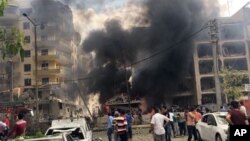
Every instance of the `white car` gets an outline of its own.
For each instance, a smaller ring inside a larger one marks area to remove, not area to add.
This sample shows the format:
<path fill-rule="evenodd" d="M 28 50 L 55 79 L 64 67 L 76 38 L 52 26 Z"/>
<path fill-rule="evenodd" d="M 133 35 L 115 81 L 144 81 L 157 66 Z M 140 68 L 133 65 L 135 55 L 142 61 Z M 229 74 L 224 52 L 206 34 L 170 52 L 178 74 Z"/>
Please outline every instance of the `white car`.
<path fill-rule="evenodd" d="M 49 128 L 47 130 L 45 134 L 47 137 L 63 133 L 68 133 L 74 139 L 72 140 L 83 141 L 92 141 L 92 132 L 85 118 L 80 118 L 78 119 L 65 119 L 53 120 L 52 122 L 52 126 Z"/>
<path fill-rule="evenodd" d="M 203 115 L 202 119 L 196 124 L 197 134 L 199 140 L 212 141 L 227 141 L 227 137 L 229 124 L 228 123 L 225 119 L 225 117 L 227 113 L 210 113 Z"/>
<path fill-rule="evenodd" d="M 64 134 L 60 134 L 55 136 L 45 137 L 37 138 L 29 139 L 25 139 L 25 141 L 74 141 L 72 137 L 71 138 L 70 134 L 62 133 Z"/>

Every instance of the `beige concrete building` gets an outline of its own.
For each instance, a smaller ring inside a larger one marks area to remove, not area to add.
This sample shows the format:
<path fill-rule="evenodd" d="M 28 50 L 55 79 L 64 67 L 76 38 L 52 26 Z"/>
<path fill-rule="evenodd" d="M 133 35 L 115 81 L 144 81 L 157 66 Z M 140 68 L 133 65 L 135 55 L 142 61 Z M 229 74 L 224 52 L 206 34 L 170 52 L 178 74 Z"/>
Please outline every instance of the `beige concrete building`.
<path fill-rule="evenodd" d="M 71 115 L 76 116 L 82 110 L 83 100 L 78 96 L 72 97 L 79 94 L 69 93 L 70 89 L 70 85 L 77 76 L 76 74 L 77 66 L 77 50 L 80 40 L 73 36 L 66 36 L 66 33 L 69 32 L 66 26 L 67 18 L 63 18 L 65 13 L 61 13 L 62 22 L 59 26 L 57 23 L 49 21 L 39 21 L 43 23 L 37 23 L 37 50 L 38 60 L 37 64 L 38 68 L 38 74 L 36 78 L 35 74 L 35 56 L 34 27 L 28 19 L 21 14 L 25 13 L 32 18 L 34 9 L 27 7 L 20 7 L 15 3 L 11 3 L 6 9 L 3 17 L 0 17 L 0 26 L 9 28 L 16 27 L 24 34 L 25 43 L 24 47 L 25 53 L 24 62 L 21 62 L 19 56 L 13 57 L 13 86 L 14 100 L 34 101 L 36 98 L 35 93 L 36 79 L 38 83 L 38 90 L 40 119 L 57 118 L 57 116 L 68 117 Z M 11 68 L 8 64 L 8 58 L 4 59 L 6 60 L 0 59 L 0 94 L 6 96 L 4 103 L 9 100 L 10 82 L 11 75 L 10 74 Z M 37 109 L 34 105 L 31 108 Z M 66 8 L 62 6 L 61 9 Z"/>
<path fill-rule="evenodd" d="M 223 68 L 230 68 L 243 71 L 249 75 L 250 75 L 250 58 L 249 54 L 250 40 L 250 19 L 249 21 L 250 13 L 250 7 L 245 6 L 234 15 L 231 17 L 225 18 L 221 18 L 217 19 L 218 26 L 217 33 L 218 39 L 218 43 L 211 41 L 211 34 L 209 35 L 208 33 L 214 33 L 208 29 L 204 31 L 203 35 L 200 35 L 195 43 L 195 48 L 193 58 L 194 58 L 195 82 L 196 94 L 193 101 L 197 104 L 213 104 L 219 106 L 225 102 L 225 98 L 222 90 L 219 83 L 223 80 L 222 75 L 220 71 Z M 216 82 L 216 71 L 220 77 L 217 77 L 220 82 Z"/>

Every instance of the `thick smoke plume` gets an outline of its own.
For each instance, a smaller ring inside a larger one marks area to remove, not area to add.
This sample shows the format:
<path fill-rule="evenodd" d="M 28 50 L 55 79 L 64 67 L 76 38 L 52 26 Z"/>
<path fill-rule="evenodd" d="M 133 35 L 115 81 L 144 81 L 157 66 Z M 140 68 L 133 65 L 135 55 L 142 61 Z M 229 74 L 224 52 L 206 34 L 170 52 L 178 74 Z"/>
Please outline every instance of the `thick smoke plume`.
<path fill-rule="evenodd" d="M 96 92 L 101 92 L 100 101 L 103 102 L 115 95 L 127 92 L 126 85 L 131 75 L 133 80 L 130 86 L 130 93 L 134 96 L 145 97 L 150 105 L 163 103 L 165 98 L 177 92 L 178 86 L 184 79 L 190 65 L 192 53 L 193 39 L 191 39 L 180 44 L 173 49 L 168 49 L 172 44 L 178 42 L 200 28 L 204 22 L 208 21 L 211 13 L 210 11 L 218 12 L 216 7 L 208 1 L 202 0 L 149 0 L 140 6 L 145 7 L 145 23 L 146 27 L 136 27 L 126 30 L 121 26 L 121 21 L 112 19 L 106 22 L 104 30 L 97 30 L 90 33 L 82 45 L 84 51 L 89 53 L 94 52 L 95 56 L 94 61 L 94 66 L 89 74 L 89 76 L 94 78 L 86 82 L 89 93 Z M 151 55 L 162 50 L 167 50 L 167 51 L 159 55 L 148 60 L 133 66 L 133 74 L 131 71 L 125 72 L 124 65 L 128 66 L 141 59 Z"/>

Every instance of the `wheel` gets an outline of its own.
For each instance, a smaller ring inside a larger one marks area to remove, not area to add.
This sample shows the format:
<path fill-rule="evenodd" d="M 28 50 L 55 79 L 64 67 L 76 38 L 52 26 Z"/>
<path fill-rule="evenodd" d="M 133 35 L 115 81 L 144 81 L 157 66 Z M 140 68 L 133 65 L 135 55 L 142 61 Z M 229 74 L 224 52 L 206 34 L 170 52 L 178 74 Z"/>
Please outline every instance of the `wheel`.
<path fill-rule="evenodd" d="M 218 133 L 216 136 L 216 141 L 222 141 L 221 137 Z"/>
<path fill-rule="evenodd" d="M 198 130 L 197 131 L 197 135 L 198 141 L 202 141 L 202 139 Z"/>

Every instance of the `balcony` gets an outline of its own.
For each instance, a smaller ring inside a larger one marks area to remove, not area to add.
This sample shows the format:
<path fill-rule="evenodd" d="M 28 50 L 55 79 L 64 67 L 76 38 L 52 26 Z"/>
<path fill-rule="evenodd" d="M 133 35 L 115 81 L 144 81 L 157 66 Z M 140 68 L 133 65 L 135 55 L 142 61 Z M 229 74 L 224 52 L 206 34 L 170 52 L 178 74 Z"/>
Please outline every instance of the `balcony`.
<path fill-rule="evenodd" d="M 50 67 L 48 68 L 39 69 L 37 70 L 38 72 L 38 76 L 48 76 L 60 74 L 61 70 L 60 68 L 52 67 L 54 68 Z M 34 72 L 35 74 L 35 69 Z"/>
<path fill-rule="evenodd" d="M 70 43 L 66 41 L 58 40 L 46 40 L 44 41 L 37 41 L 37 42 L 38 49 L 42 49 L 45 48 L 49 49 L 53 48 L 54 50 L 54 48 L 67 53 L 72 53 L 73 49 L 71 47 Z"/>
<path fill-rule="evenodd" d="M 38 61 L 55 61 L 61 65 L 66 66 L 71 66 L 73 63 L 70 58 L 67 58 L 66 56 L 54 54 L 49 54 L 51 55 L 39 55 L 38 57 Z"/>

